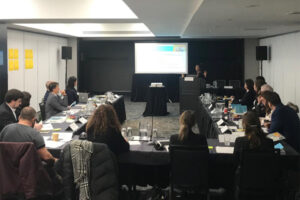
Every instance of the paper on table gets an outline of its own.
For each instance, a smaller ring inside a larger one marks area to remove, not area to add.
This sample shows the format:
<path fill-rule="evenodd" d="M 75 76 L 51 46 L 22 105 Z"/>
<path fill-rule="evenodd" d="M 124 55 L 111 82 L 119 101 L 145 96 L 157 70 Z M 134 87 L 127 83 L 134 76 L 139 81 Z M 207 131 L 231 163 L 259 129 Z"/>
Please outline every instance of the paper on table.
<path fill-rule="evenodd" d="M 216 146 L 216 152 L 219 153 L 229 154 L 233 154 L 234 150 L 234 147 L 228 147 L 220 146 Z"/>
<path fill-rule="evenodd" d="M 129 144 L 132 145 L 141 145 L 141 142 L 139 141 L 129 141 Z"/>
<path fill-rule="evenodd" d="M 50 139 L 46 140 L 45 141 L 46 148 L 56 148 L 61 146 L 66 143 L 63 141 L 57 141 L 49 140 Z"/>
<path fill-rule="evenodd" d="M 236 139 L 236 138 L 240 137 L 244 137 L 245 135 L 245 133 L 243 132 L 232 132 L 230 140 L 230 142 L 233 142 L 234 143 Z"/>
<path fill-rule="evenodd" d="M 66 116 L 55 116 L 51 117 L 50 119 L 48 119 L 46 123 L 61 123 L 65 122 L 66 118 Z"/>
<path fill-rule="evenodd" d="M 232 130 L 236 130 L 238 128 L 235 126 L 228 126 L 228 128 Z"/>
<path fill-rule="evenodd" d="M 81 111 L 81 109 L 73 109 L 73 108 L 68 112 L 72 115 L 73 115 Z"/>
<path fill-rule="evenodd" d="M 44 131 L 48 131 L 53 130 L 53 128 L 52 124 L 48 123 L 50 124 L 43 124 L 41 131 L 43 132 Z"/>
<path fill-rule="evenodd" d="M 59 133 L 59 140 L 66 142 L 71 140 L 73 136 L 73 133 L 71 132 L 56 132 Z"/>
<path fill-rule="evenodd" d="M 224 134 L 220 134 L 218 135 L 219 143 L 224 143 Z"/>

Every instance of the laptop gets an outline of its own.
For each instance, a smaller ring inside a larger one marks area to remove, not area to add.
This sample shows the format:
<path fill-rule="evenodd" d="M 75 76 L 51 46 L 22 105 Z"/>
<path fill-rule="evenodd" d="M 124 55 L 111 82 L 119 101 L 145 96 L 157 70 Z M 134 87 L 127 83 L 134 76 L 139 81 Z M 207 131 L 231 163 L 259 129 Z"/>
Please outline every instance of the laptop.
<path fill-rule="evenodd" d="M 79 103 L 87 103 L 88 99 L 88 93 L 79 93 Z"/>

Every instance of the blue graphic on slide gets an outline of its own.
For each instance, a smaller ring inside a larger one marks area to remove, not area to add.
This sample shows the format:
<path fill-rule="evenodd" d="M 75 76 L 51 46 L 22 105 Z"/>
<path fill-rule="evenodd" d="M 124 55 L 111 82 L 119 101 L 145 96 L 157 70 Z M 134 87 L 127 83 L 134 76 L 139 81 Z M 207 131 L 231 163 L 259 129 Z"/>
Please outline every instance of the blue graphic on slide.
<path fill-rule="evenodd" d="M 165 51 L 170 52 L 171 51 L 172 53 L 173 49 L 173 46 L 158 46 L 157 49 L 159 51 Z"/>

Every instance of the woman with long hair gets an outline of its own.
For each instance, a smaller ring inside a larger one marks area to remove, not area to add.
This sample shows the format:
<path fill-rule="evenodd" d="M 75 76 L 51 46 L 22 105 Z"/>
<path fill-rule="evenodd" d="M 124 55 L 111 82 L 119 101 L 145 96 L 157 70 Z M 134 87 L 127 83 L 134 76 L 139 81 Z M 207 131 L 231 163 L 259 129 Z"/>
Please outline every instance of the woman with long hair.
<path fill-rule="evenodd" d="M 66 93 L 68 97 L 68 105 L 70 105 L 74 102 L 78 103 L 79 98 L 77 93 L 77 89 L 76 91 L 75 86 L 77 86 L 77 78 L 73 76 L 70 76 L 68 80 L 66 89 Z"/>
<path fill-rule="evenodd" d="M 235 142 L 234 151 L 235 158 L 240 162 L 241 154 L 244 150 L 254 149 L 262 151 L 266 150 L 270 150 L 274 149 L 273 141 L 270 139 L 266 138 L 265 134 L 261 128 L 260 121 L 256 113 L 252 111 L 249 111 L 243 115 L 242 123 L 245 130 L 245 135 L 246 136 L 237 138 Z"/>
<path fill-rule="evenodd" d="M 187 110 L 182 113 L 179 120 L 180 126 L 179 130 L 179 134 L 172 135 L 170 139 L 170 144 L 177 145 L 207 145 L 207 142 L 205 136 L 201 134 L 195 134 L 192 130 L 192 129 L 196 122 L 195 115 L 193 111 Z"/>
<path fill-rule="evenodd" d="M 95 142 L 104 143 L 108 145 L 109 149 L 117 155 L 121 154 L 120 153 L 129 151 L 129 145 L 127 141 L 125 140 L 121 134 L 121 125 L 119 121 L 116 113 L 112 105 L 108 105 L 104 104 L 97 108 L 92 116 L 88 121 L 87 126 L 86 124 L 87 139 L 90 141 Z"/>

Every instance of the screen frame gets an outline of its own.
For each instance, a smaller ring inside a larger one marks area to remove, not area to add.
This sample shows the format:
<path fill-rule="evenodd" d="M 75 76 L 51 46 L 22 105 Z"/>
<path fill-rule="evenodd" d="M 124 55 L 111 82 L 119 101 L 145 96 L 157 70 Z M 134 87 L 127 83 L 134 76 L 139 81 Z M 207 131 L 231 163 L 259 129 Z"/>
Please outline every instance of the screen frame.
<path fill-rule="evenodd" d="M 188 42 L 134 42 L 134 67 L 135 65 L 134 70 L 134 74 L 177 74 L 181 75 L 179 74 L 188 74 Z M 139 72 L 137 73 L 136 70 L 136 65 L 137 61 L 136 54 L 136 44 L 163 44 L 168 45 L 166 44 L 174 45 L 178 44 L 179 45 L 185 44 L 186 46 L 186 68 L 184 73 L 175 72 L 163 73 L 158 73 L 160 72 L 154 73 L 155 72 L 149 73 L 145 73 Z"/>

